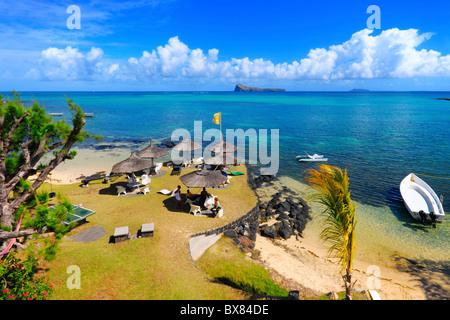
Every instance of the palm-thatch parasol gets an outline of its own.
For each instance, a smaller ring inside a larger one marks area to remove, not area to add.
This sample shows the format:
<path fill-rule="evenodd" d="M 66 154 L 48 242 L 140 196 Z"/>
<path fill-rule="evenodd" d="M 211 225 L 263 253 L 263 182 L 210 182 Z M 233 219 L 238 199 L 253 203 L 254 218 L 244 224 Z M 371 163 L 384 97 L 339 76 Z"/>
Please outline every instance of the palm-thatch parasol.
<path fill-rule="evenodd" d="M 204 159 L 204 163 L 210 165 L 221 165 L 223 166 L 236 164 L 238 163 L 238 159 L 235 155 L 225 154 L 226 153 L 221 154 L 219 153 L 214 156 L 210 157 Z"/>
<path fill-rule="evenodd" d="M 174 147 L 173 146 L 173 150 L 178 151 L 190 151 L 200 149 L 202 148 L 202 145 L 198 143 L 191 140 L 190 138 L 186 137 L 184 140 L 179 143 Z"/>
<path fill-rule="evenodd" d="M 217 187 L 223 183 L 227 181 L 227 177 L 226 177 L 219 171 L 206 170 L 206 166 L 203 166 L 203 169 L 192 172 L 187 174 L 180 177 L 181 182 L 188 188 L 200 188 L 204 187 L 206 188 Z"/>
<path fill-rule="evenodd" d="M 137 153 L 136 155 L 141 158 L 151 158 L 152 165 L 153 167 L 153 159 L 155 158 L 159 158 L 168 154 L 170 153 L 168 151 L 153 144 L 152 145 L 152 140 L 150 137 L 150 145 L 138 152 Z"/>
<path fill-rule="evenodd" d="M 133 151 L 131 151 L 131 153 L 130 157 L 116 164 L 112 167 L 111 173 L 131 173 L 139 171 L 150 168 L 152 165 L 151 161 L 139 158 L 135 155 Z"/>
<path fill-rule="evenodd" d="M 209 147 L 208 146 L 207 150 L 211 151 L 217 154 L 218 153 L 233 153 L 237 150 L 237 146 L 228 143 L 223 140 L 222 140 Z"/>

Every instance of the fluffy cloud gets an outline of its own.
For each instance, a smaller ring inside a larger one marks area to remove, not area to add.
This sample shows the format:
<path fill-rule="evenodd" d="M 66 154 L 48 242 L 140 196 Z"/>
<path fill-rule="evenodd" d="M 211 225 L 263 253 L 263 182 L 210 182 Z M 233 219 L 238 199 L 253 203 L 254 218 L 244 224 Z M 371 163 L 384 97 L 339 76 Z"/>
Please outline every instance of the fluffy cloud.
<path fill-rule="evenodd" d="M 219 79 L 252 79 L 293 80 L 314 79 L 323 80 L 346 79 L 400 78 L 450 76 L 450 55 L 444 56 L 437 51 L 416 48 L 432 37 L 430 33 L 419 34 L 417 29 L 401 30 L 394 28 L 382 32 L 378 35 L 372 36 L 373 30 L 365 29 L 355 33 L 344 43 L 324 48 L 311 49 L 305 58 L 296 61 L 276 64 L 266 59 L 233 58 L 227 61 L 219 61 L 219 49 L 211 49 L 205 54 L 202 49 L 191 49 L 176 37 L 170 38 L 166 46 L 159 46 L 150 52 L 145 50 L 140 58 L 132 57 L 120 64 L 114 64 L 104 61 L 102 49 L 93 48 L 85 55 L 76 48 L 68 47 L 64 49 L 50 48 L 44 50 L 37 69 L 31 69 L 28 76 L 36 78 L 40 77 L 51 80 L 113 79 L 128 80 L 145 80 L 182 78 Z"/>

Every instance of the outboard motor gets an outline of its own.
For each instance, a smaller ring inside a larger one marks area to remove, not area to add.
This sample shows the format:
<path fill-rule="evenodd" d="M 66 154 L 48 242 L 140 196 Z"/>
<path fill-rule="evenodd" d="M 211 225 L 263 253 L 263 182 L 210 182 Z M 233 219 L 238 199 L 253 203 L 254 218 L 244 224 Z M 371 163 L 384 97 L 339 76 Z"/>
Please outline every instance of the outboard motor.
<path fill-rule="evenodd" d="M 421 218 L 422 224 L 425 225 L 426 217 L 426 213 L 422 210 L 419 211 L 419 215 Z"/>
<path fill-rule="evenodd" d="M 433 228 L 436 228 L 436 214 L 433 213 L 435 212 L 430 212 L 430 217 L 433 224 Z"/>

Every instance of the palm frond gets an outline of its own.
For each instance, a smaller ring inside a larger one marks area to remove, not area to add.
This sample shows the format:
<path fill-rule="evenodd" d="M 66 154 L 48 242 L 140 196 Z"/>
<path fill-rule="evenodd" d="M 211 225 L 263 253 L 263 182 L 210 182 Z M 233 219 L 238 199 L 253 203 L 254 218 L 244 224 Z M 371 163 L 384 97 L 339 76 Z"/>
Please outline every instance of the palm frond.
<path fill-rule="evenodd" d="M 309 171 L 306 180 L 315 189 L 314 199 L 323 206 L 325 217 L 323 221 L 323 228 L 320 235 L 321 239 L 330 245 L 328 253 L 329 256 L 339 259 L 341 266 L 341 273 L 345 270 L 348 272 L 352 268 L 356 244 L 355 228 L 356 224 L 355 211 L 355 207 L 350 197 L 349 184 L 347 170 L 343 171 L 338 167 L 326 165 L 321 165 L 318 170 L 313 169 Z"/>

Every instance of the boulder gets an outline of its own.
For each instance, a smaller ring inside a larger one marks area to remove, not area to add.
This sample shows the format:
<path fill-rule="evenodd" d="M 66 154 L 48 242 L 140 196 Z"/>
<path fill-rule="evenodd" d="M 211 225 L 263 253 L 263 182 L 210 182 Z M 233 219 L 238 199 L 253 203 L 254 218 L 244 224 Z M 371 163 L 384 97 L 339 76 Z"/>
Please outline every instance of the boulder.
<path fill-rule="evenodd" d="M 272 226 L 267 226 L 261 230 L 261 235 L 269 238 L 276 239 L 278 235 L 276 229 Z"/>

